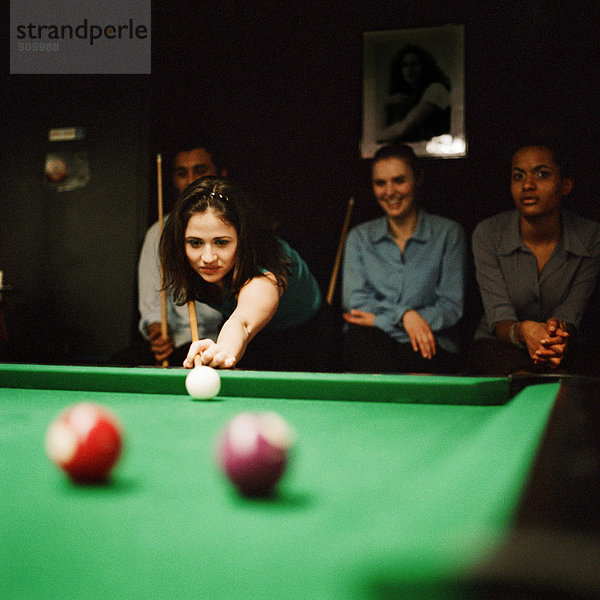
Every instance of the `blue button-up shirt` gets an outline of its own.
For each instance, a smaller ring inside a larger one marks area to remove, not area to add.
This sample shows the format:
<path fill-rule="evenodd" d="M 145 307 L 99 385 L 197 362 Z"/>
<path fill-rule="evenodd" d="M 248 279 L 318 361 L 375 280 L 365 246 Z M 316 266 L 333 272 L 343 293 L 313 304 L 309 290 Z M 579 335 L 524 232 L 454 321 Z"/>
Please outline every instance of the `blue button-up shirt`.
<path fill-rule="evenodd" d="M 419 209 L 416 231 L 406 243 L 403 254 L 390 234 L 386 216 L 363 223 L 351 230 L 347 237 L 344 256 L 342 302 L 344 311 L 358 309 L 375 314 L 375 325 L 400 343 L 410 342 L 401 320 L 406 311 L 415 310 L 426 320 L 434 333 L 439 346 L 451 352 L 458 352 L 458 343 L 444 331 L 457 323 L 463 315 L 465 256 L 465 236 L 462 227 L 455 222 Z"/>

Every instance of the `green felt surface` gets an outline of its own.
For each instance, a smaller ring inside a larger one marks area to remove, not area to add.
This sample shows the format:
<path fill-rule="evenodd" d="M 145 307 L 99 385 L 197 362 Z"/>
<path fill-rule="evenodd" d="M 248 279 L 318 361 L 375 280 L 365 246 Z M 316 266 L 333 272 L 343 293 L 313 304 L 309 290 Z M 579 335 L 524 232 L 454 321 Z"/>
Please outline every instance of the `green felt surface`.
<path fill-rule="evenodd" d="M 253 396 L 249 377 L 244 396 L 223 395 L 218 401 L 198 402 L 181 393 L 0 388 L 0 462 L 3 478 L 0 488 L 0 598 L 55 599 L 86 598 L 158 598 L 365 599 L 378 597 L 379 582 L 426 582 L 460 572 L 490 548 L 506 530 L 541 436 L 559 385 L 551 384 L 529 387 L 513 399 L 478 405 L 361 401 Z M 230 418 L 243 410 L 275 410 L 290 423 L 297 437 L 290 465 L 275 498 L 256 502 L 239 496 L 220 473 L 214 461 L 214 443 L 219 431 Z M 49 462 L 44 453 L 44 434 L 52 418 L 64 407 L 86 399 L 107 405 L 119 416 L 125 431 L 125 451 L 109 486 L 75 487 Z M 87 369 L 89 379 L 119 378 L 119 370 L 104 372 Z M 420 377 L 420 389 L 437 386 L 437 378 Z M 464 381 L 467 397 L 472 382 Z M 0 369 L 0 386 L 7 382 Z M 283 375 L 277 389 L 285 390 Z M 234 375 L 242 385 L 243 375 Z"/>

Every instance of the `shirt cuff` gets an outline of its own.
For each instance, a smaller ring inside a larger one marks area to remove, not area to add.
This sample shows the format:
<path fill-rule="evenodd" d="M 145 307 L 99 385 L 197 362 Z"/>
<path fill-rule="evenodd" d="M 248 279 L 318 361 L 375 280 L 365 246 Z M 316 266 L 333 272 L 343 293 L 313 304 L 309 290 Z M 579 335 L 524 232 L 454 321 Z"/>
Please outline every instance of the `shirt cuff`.
<path fill-rule="evenodd" d="M 404 329 L 402 319 L 404 315 L 407 311 L 412 310 L 412 308 L 407 306 L 400 306 L 396 311 L 396 319 L 394 325 L 399 328 Z"/>

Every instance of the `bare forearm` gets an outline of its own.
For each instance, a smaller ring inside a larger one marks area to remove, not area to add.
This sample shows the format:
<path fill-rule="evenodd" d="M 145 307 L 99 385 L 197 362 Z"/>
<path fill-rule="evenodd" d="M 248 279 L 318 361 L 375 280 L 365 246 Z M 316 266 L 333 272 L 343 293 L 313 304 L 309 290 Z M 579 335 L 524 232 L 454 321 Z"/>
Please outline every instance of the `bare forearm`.
<path fill-rule="evenodd" d="M 530 353 L 534 352 L 539 348 L 541 340 L 545 339 L 548 335 L 548 330 L 546 324 L 528 320 L 523 321 L 504 321 L 498 322 L 495 326 L 495 333 L 498 340 L 510 343 L 516 346 L 529 349 Z"/>
<path fill-rule="evenodd" d="M 514 321 L 502 321 L 495 324 L 495 333 L 497 340 L 518 345 L 517 341 L 524 345 L 524 342 L 521 336 L 520 327 L 521 323 Z M 512 335 L 510 334 L 512 329 Z"/>
<path fill-rule="evenodd" d="M 250 332 L 244 322 L 232 315 L 223 325 L 217 339 L 217 345 L 228 353 L 229 356 L 235 357 L 236 364 L 241 359 L 251 338 Z"/>
<path fill-rule="evenodd" d="M 385 141 L 396 138 L 401 138 L 410 133 L 431 115 L 437 108 L 433 105 L 426 102 L 418 105 L 411 110 L 402 121 L 393 124 L 383 129 L 379 136 L 380 141 Z"/>
<path fill-rule="evenodd" d="M 524 321 L 503 321 L 496 324 L 495 332 L 497 339 L 525 349 L 534 362 L 547 362 L 555 366 L 561 362 L 567 347 L 568 338 L 569 334 L 564 323 L 552 318 L 545 323 L 528 320 Z"/>

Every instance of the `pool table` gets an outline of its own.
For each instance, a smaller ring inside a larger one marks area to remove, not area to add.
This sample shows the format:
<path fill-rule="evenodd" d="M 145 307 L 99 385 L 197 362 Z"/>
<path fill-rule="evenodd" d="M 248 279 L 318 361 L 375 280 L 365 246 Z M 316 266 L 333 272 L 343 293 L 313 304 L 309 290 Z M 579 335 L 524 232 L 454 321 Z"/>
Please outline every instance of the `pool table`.
<path fill-rule="evenodd" d="M 221 394 L 212 401 L 196 401 L 186 394 L 184 369 L 87 367 L 0 364 L 0 598 L 53 599 L 273 599 L 334 600 L 408 598 L 486 598 L 516 585 L 588 594 L 600 589 L 598 574 L 598 531 L 591 507 L 570 506 L 566 514 L 558 514 L 566 505 L 599 498 L 590 487 L 598 444 L 593 440 L 583 443 L 588 463 L 581 465 L 581 455 L 562 470 L 571 473 L 573 463 L 590 470 L 573 493 L 553 470 L 557 455 L 565 456 L 564 414 L 576 416 L 568 431 L 580 441 L 598 434 L 597 394 L 589 417 L 588 397 L 595 386 L 579 379 L 524 381 L 497 378 L 223 371 Z M 241 497 L 219 470 L 214 459 L 214 441 L 226 422 L 240 411 L 277 411 L 294 428 L 296 439 L 288 468 L 274 496 L 260 500 Z M 107 485 L 79 486 L 72 483 L 45 457 L 44 436 L 49 423 L 65 407 L 84 400 L 105 404 L 119 417 L 124 429 L 124 453 Z M 550 501 L 557 481 L 564 494 Z"/>

